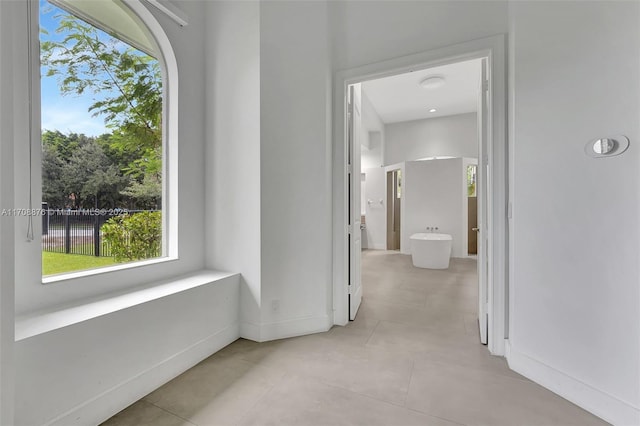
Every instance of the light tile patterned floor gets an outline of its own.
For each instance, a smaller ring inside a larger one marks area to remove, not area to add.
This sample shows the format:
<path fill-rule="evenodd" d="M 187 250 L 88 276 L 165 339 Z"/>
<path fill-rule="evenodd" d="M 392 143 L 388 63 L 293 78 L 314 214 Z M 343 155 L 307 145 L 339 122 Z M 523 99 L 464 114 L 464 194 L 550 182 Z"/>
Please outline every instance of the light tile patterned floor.
<path fill-rule="evenodd" d="M 413 268 L 409 256 L 387 251 L 364 251 L 363 256 L 363 303 L 356 320 L 345 327 L 335 327 L 326 333 L 258 344 L 240 339 L 110 419 L 103 426 L 252 425 L 393 425 L 457 425 L 586 426 L 607 424 L 583 410 L 508 369 L 504 359 L 491 356 L 479 342 L 476 318 L 477 307 L 476 261 L 468 259 L 453 259 L 449 270 L 441 271 Z"/>

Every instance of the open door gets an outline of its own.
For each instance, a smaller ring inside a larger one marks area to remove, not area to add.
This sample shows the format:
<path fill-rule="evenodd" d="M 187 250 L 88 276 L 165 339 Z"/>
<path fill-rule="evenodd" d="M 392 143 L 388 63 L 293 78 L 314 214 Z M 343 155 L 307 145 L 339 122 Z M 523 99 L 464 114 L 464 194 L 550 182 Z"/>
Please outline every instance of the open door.
<path fill-rule="evenodd" d="M 360 83 L 349 86 L 348 97 L 348 176 L 349 211 L 348 213 L 349 221 L 348 245 L 349 249 L 349 319 L 354 321 L 362 299 L 361 263 L 361 175 L 361 85 Z"/>
<path fill-rule="evenodd" d="M 489 83 L 487 67 L 487 59 L 482 59 L 480 84 L 478 102 L 478 112 L 479 162 L 477 170 L 477 210 L 478 216 L 477 237 L 478 293 L 478 312 L 480 339 L 482 344 L 487 344 L 488 340 L 488 263 L 489 259 L 488 244 L 488 191 L 490 187 L 489 177 L 488 146 L 487 136 L 488 132 L 488 106 Z"/>

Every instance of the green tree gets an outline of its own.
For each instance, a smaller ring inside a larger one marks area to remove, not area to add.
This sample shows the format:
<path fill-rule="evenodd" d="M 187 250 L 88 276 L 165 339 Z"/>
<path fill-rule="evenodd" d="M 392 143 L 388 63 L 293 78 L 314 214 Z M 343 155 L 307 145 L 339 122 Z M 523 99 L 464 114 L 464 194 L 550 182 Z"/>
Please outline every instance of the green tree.
<path fill-rule="evenodd" d="M 159 209 L 162 192 L 160 183 L 154 175 L 145 175 L 142 182 L 135 180 L 133 180 L 125 190 L 121 191 L 121 194 L 129 197 L 135 200 L 135 207 L 142 209 Z"/>
<path fill-rule="evenodd" d="M 74 207 L 97 208 L 118 207 L 118 201 L 122 198 L 120 193 L 129 183 L 129 176 L 123 176 L 118 168 L 110 162 L 100 145 L 91 139 L 81 145 L 73 154 L 62 172 L 62 180 L 68 193 L 74 201 Z"/>
<path fill-rule="evenodd" d="M 162 77 L 157 59 L 131 48 L 127 48 L 119 39 L 102 34 L 94 27 L 67 13 L 61 13 L 55 16 L 60 21 L 56 32 L 64 37 L 59 41 L 49 39 L 41 43 L 41 61 L 46 70 L 46 77 L 57 76 L 62 95 L 92 93 L 95 97 L 89 109 L 96 116 L 103 116 L 106 126 L 113 132 L 108 141 L 111 148 L 129 161 L 122 171 L 137 179 L 138 183 L 143 184 L 145 176 L 152 175 L 159 183 L 161 179 L 162 139 Z"/>
<path fill-rule="evenodd" d="M 57 130 L 52 131 L 48 130 L 43 130 L 41 138 L 43 147 L 49 147 L 54 149 L 62 161 L 68 161 L 73 153 L 78 147 L 81 139 L 85 138 L 85 136 L 74 134 L 66 135 Z"/>
<path fill-rule="evenodd" d="M 69 200 L 67 191 L 63 179 L 64 169 L 67 164 L 60 156 L 54 145 L 48 144 L 43 145 L 42 160 L 42 200 L 48 203 L 50 208 L 64 208 L 67 204 Z"/>

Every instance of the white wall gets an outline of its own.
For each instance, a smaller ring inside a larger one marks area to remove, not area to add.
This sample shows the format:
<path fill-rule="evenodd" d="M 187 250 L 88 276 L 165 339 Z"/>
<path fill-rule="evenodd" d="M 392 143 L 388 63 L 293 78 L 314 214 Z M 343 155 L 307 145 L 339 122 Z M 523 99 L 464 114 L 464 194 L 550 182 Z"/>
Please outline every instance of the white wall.
<path fill-rule="evenodd" d="M 263 327 L 261 339 L 271 339 L 296 334 L 325 330 L 330 327 L 331 263 L 332 231 L 331 188 L 331 129 L 330 124 L 331 80 L 329 40 L 327 30 L 327 4 L 323 2 L 262 2 L 261 6 L 260 33 L 261 174 L 262 314 Z"/>
<path fill-rule="evenodd" d="M 386 249 L 386 208 L 385 173 L 382 167 L 385 133 L 385 126 L 374 107 L 368 98 L 363 87 L 362 94 L 362 126 L 361 167 L 364 177 L 364 189 L 361 193 L 362 203 L 367 229 L 363 232 L 362 247 L 366 249 Z M 380 204 L 380 199 L 385 200 Z"/>
<path fill-rule="evenodd" d="M 206 258 L 206 267 L 230 271 L 241 271 L 241 325 L 243 334 L 251 334 L 260 324 L 261 288 L 260 215 L 260 151 L 260 4 L 256 2 L 228 2 L 218 1 L 208 3 L 207 12 L 206 80 L 208 102 L 206 123 L 209 140 L 206 149 L 206 210 L 211 213 L 206 220 L 207 249 Z"/>
<path fill-rule="evenodd" d="M 385 133 L 385 126 L 375 109 L 368 98 L 363 87 L 362 96 L 362 125 L 363 129 L 362 136 L 361 159 L 361 170 L 383 166 L 383 156 Z"/>
<path fill-rule="evenodd" d="M 402 227 L 401 244 L 401 253 L 410 254 L 410 236 L 415 233 L 426 232 L 426 227 L 438 227 L 438 233 L 452 234 L 452 257 L 466 257 L 465 247 L 463 247 L 462 226 L 463 207 L 462 202 L 462 158 L 454 159 L 406 162 L 403 178 L 403 193 L 405 214 L 403 218 L 405 222 Z"/>
<path fill-rule="evenodd" d="M 403 56 L 503 33 L 508 32 L 507 3 L 500 1 L 479 2 L 475 1 L 404 2 L 350 1 L 348 2 L 329 2 L 331 17 L 331 33 L 334 70 L 344 70 Z"/>
<path fill-rule="evenodd" d="M 409 161 L 438 156 L 465 157 L 477 158 L 478 150 L 477 115 L 473 113 L 457 115 L 389 124 L 385 125 L 385 157 L 386 164 L 392 164 L 403 161 Z"/>
<path fill-rule="evenodd" d="M 640 225 L 640 182 L 639 178 L 640 108 L 640 2 L 512 2 L 511 7 L 511 133 L 513 141 L 513 177 L 510 183 L 513 203 L 511 277 L 510 366 L 614 424 L 623 425 L 640 424 Z M 582 150 L 590 139 L 617 134 L 627 135 L 632 143 L 629 150 L 621 156 L 603 159 L 588 158 Z"/>
<path fill-rule="evenodd" d="M 363 242 L 363 247 L 369 249 L 386 250 L 386 210 L 387 206 L 386 193 L 386 173 L 384 168 L 378 167 L 373 168 L 364 169 L 365 179 L 366 183 L 365 188 L 366 192 L 362 195 L 365 201 L 366 215 L 366 238 Z M 369 199 L 372 203 L 368 203 Z"/>

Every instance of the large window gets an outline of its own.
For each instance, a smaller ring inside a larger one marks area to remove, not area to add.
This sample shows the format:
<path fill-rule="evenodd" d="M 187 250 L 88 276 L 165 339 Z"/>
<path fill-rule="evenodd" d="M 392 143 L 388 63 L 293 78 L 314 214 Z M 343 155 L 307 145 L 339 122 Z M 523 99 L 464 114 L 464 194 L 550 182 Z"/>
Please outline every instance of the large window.
<path fill-rule="evenodd" d="M 44 276 L 98 268 L 166 256 L 165 193 L 163 179 L 165 175 L 164 108 L 163 84 L 166 80 L 160 50 L 145 24 L 120 0 L 39 0 L 41 85 L 42 199 L 43 206 L 42 259 Z"/>

